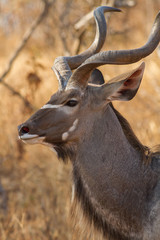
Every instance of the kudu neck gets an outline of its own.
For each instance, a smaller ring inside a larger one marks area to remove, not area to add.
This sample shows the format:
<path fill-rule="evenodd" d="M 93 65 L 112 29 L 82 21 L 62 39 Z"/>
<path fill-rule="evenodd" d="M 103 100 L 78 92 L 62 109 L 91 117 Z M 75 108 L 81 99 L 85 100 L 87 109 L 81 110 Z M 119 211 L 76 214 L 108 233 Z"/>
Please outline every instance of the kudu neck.
<path fill-rule="evenodd" d="M 99 201 L 103 201 L 106 197 L 102 190 L 106 189 L 111 191 L 107 198 L 111 198 L 113 197 L 112 192 L 113 187 L 118 193 L 122 194 L 125 188 L 132 188 L 134 184 L 138 184 L 142 182 L 143 174 L 145 167 L 142 163 L 141 158 L 141 153 L 131 145 L 125 135 L 121 125 L 115 113 L 109 105 L 106 110 L 101 115 L 97 113 L 97 118 L 94 118 L 94 121 L 90 119 L 86 134 L 85 133 L 82 141 L 79 145 L 76 162 L 77 167 L 80 174 L 84 180 L 93 191 L 97 185 L 97 194 Z M 101 191 L 99 186 L 102 187 Z"/>
<path fill-rule="evenodd" d="M 87 121 L 88 123 L 86 134 L 85 133 L 79 145 L 76 158 L 73 165 L 74 182 L 76 191 L 78 194 L 77 196 L 85 207 L 85 200 L 87 205 L 86 205 L 85 209 L 93 209 L 96 216 L 100 216 L 101 219 L 108 222 L 106 224 L 112 225 L 113 229 L 119 231 L 122 227 L 125 235 L 125 227 L 129 229 L 129 225 L 134 232 L 140 231 L 143 216 L 147 213 L 146 208 L 147 204 L 146 201 L 148 193 L 155 183 L 155 179 L 151 173 L 151 170 L 144 165 L 141 160 L 142 154 L 130 144 L 116 115 L 112 107 L 108 106 L 106 110 L 101 114 L 97 112 L 94 117 Z M 91 219 L 92 217 L 93 211 L 87 213 Z M 133 227 L 134 224 L 135 230 Z"/>
<path fill-rule="evenodd" d="M 116 115 L 111 106 L 109 104 L 105 110 L 106 111 L 100 112 L 95 113 L 94 118 L 92 115 L 90 120 L 86 121 L 88 125 L 84 134 L 81 142 L 79 151 L 81 151 L 90 158 L 95 157 L 97 162 L 103 162 L 109 167 L 109 163 L 113 164 L 113 162 L 118 162 L 118 165 L 124 161 L 126 167 L 127 161 L 130 166 L 136 161 L 140 163 L 141 153 L 130 144 Z"/>

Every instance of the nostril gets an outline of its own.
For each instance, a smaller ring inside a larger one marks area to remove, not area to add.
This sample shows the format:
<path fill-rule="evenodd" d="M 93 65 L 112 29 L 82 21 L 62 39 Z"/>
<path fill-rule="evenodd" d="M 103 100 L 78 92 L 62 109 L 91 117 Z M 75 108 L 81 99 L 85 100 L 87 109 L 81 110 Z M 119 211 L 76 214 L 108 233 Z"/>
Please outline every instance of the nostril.
<path fill-rule="evenodd" d="M 25 126 L 24 125 L 21 129 L 21 134 L 29 133 L 29 128 Z"/>

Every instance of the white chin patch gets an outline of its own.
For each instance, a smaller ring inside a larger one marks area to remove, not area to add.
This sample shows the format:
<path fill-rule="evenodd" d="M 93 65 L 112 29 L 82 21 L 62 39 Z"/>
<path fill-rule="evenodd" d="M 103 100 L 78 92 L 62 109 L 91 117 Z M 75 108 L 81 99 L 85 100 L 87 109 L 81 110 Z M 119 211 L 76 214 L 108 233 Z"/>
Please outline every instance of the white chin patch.
<path fill-rule="evenodd" d="M 44 137 L 38 137 L 40 136 L 36 134 L 32 134 L 26 133 L 27 134 L 23 134 L 23 135 L 19 137 L 24 143 L 31 144 L 42 144 L 44 139 L 46 138 Z"/>

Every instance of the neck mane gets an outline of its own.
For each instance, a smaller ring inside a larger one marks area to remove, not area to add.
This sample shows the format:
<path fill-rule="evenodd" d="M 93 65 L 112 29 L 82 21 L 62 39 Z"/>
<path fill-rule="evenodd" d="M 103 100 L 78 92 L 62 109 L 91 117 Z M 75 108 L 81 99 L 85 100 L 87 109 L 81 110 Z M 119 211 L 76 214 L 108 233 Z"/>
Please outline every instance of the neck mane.
<path fill-rule="evenodd" d="M 129 142 L 133 147 L 134 148 L 140 152 L 142 156 L 142 158 L 141 158 L 144 163 L 149 163 L 151 159 L 151 152 L 150 148 L 142 144 L 134 133 L 130 125 L 126 119 L 115 109 L 112 103 L 110 103 L 110 105 L 117 117 L 120 123 L 124 133 Z"/>

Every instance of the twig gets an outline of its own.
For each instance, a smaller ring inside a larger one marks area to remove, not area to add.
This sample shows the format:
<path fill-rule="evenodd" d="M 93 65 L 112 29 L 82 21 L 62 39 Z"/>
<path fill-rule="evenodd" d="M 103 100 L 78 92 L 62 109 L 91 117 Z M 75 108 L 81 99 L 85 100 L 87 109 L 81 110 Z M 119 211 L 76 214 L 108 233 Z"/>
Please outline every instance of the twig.
<path fill-rule="evenodd" d="M 60 16 L 60 20 L 59 35 L 61 40 L 63 44 L 64 49 L 64 53 L 66 56 L 71 54 L 70 47 L 71 46 L 68 46 L 67 42 L 66 38 L 67 40 L 67 33 L 70 25 L 68 17 L 68 15 L 71 10 L 71 8 L 73 0 L 68 0 L 64 6 L 64 12 L 63 10 Z M 66 30 L 67 28 L 67 32 Z"/>
<path fill-rule="evenodd" d="M 36 110 L 36 108 L 23 96 L 17 91 L 8 84 L 7 83 L 3 81 L 4 82 L 1 82 L 6 88 L 12 92 L 12 94 L 17 96 L 24 102 L 25 106 L 32 110 Z"/>
<path fill-rule="evenodd" d="M 93 12 L 95 8 L 94 9 L 80 19 L 74 26 L 75 30 L 77 31 L 82 28 L 82 27 L 87 25 L 91 20 L 92 18 L 93 20 Z M 106 5 L 112 7 L 114 7 L 115 1 L 116 0 L 109 0 L 107 1 L 103 1 L 102 0 L 101 5 Z M 110 13 L 108 13 L 106 14 L 107 18 L 110 16 Z"/>
<path fill-rule="evenodd" d="M 93 11 L 95 10 L 92 10 L 92 11 L 88 13 L 79 20 L 74 26 L 75 30 L 78 30 L 88 23 L 93 17 Z"/>
<path fill-rule="evenodd" d="M 94 9 L 83 17 L 76 23 L 75 23 L 74 27 L 76 31 L 76 32 L 80 32 L 78 38 L 76 45 L 75 53 L 78 54 L 80 47 L 81 43 L 83 39 L 84 34 L 86 30 L 87 24 L 89 24 L 89 23 L 93 18 L 93 12 L 95 8 Z M 104 5 L 105 7 L 105 5 L 113 7 L 115 3 L 115 0 L 102 0 L 101 3 L 102 7 Z M 107 12 L 106 17 L 107 22 L 109 21 L 110 13 L 108 13 Z"/>
<path fill-rule="evenodd" d="M 5 215 L 7 212 L 7 207 L 8 203 L 7 205 L 8 202 L 6 190 L 4 189 L 0 181 L 0 209 L 2 209 Z"/>
<path fill-rule="evenodd" d="M 135 0 L 125 0 L 121 1 L 117 0 L 111 0 L 105 1 L 107 0 L 102 0 L 101 5 L 106 5 L 112 7 L 131 7 L 135 6 L 136 2 Z M 93 11 L 95 10 L 92 10 L 92 11 L 88 13 L 79 20 L 74 26 L 75 30 L 77 31 L 90 22 L 93 17 Z M 111 13 L 107 13 L 106 15 L 108 20 L 109 16 L 110 18 Z"/>
<path fill-rule="evenodd" d="M 9 61 L 7 68 L 4 72 L 0 78 L 0 83 L 4 85 L 7 88 L 14 94 L 18 96 L 24 101 L 25 105 L 30 106 L 32 105 L 20 94 L 20 93 L 15 90 L 10 86 L 4 82 L 4 79 L 11 70 L 12 67 L 14 62 L 22 50 L 25 46 L 27 42 L 37 27 L 42 21 L 47 14 L 50 6 L 56 1 L 54 0 L 53 0 L 49 2 L 47 0 L 43 0 L 44 4 L 44 8 L 42 12 L 35 22 L 32 25 L 29 29 L 25 34 L 20 44 L 15 51 Z"/>
<path fill-rule="evenodd" d="M 136 5 L 136 0 L 123 0 L 119 1 L 121 0 L 116 0 L 115 3 L 115 7 L 124 7 L 128 8 L 133 7 Z"/>
<path fill-rule="evenodd" d="M 82 29 L 82 31 L 79 31 L 79 33 L 75 41 L 73 42 L 75 42 L 73 46 L 74 46 L 73 49 L 73 55 L 77 55 L 78 54 L 80 50 L 81 44 L 83 40 L 84 34 L 85 36 L 86 29 Z"/>
<path fill-rule="evenodd" d="M 17 57 L 26 44 L 29 39 L 33 33 L 34 31 L 41 22 L 48 12 L 48 9 L 50 5 L 49 3 L 45 1 L 45 5 L 43 10 L 39 17 L 37 19 L 32 25 L 30 28 L 25 34 L 20 44 L 16 50 L 13 54 L 10 60 L 6 70 L 5 71 L 0 78 L 0 83 L 3 80 L 10 71 L 14 61 Z"/>

